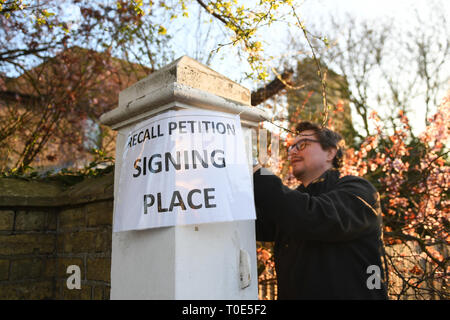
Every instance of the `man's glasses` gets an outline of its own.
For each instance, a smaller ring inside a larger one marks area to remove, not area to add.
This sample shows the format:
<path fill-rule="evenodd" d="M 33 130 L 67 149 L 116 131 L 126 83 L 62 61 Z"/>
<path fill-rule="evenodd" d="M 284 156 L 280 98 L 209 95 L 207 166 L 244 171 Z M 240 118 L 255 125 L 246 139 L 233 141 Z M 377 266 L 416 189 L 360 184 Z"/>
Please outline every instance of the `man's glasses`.
<path fill-rule="evenodd" d="M 307 145 L 311 142 L 319 142 L 321 141 L 310 139 L 304 139 L 300 140 L 296 143 L 288 147 L 288 150 L 287 148 L 288 153 L 295 149 L 297 152 L 302 150 L 306 148 Z"/>

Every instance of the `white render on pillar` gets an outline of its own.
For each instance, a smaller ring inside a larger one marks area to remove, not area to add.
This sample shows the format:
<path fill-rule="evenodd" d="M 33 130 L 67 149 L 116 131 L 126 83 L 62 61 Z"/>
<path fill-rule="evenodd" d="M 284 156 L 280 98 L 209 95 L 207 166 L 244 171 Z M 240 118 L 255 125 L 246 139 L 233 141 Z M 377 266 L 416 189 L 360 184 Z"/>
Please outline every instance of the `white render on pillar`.
<path fill-rule="evenodd" d="M 249 299 L 257 299 L 258 293 L 255 230 L 254 220 L 168 227 L 135 231 L 115 232 L 112 237 L 111 299 L 224 299 L 228 300 Z M 250 106 L 250 94 L 249 90 L 235 83 L 189 57 L 184 56 L 121 92 L 119 96 L 119 107 L 103 115 L 100 120 L 118 131 L 116 147 L 115 184 L 114 194 L 117 198 L 123 148 L 131 125 L 170 109 L 189 108 L 196 108 L 240 114 L 245 144 L 251 173 L 252 147 L 252 129 L 268 116 L 261 110 Z M 242 289 L 240 278 L 240 256 L 250 257 L 250 285 Z"/>

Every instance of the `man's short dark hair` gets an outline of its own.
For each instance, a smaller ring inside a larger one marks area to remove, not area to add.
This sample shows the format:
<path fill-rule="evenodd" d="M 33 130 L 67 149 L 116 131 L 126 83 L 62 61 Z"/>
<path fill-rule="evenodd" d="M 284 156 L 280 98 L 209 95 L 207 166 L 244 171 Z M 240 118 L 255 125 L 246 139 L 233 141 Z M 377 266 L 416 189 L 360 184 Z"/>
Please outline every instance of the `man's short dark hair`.
<path fill-rule="evenodd" d="M 334 158 L 332 163 L 334 168 L 340 168 L 342 165 L 343 151 L 340 145 L 340 141 L 344 139 L 340 134 L 329 129 L 308 121 L 302 121 L 297 125 L 296 129 L 296 133 L 299 134 L 304 131 L 309 130 L 314 131 L 317 138 L 323 150 L 328 150 L 331 148 L 336 148 L 337 152 Z"/>

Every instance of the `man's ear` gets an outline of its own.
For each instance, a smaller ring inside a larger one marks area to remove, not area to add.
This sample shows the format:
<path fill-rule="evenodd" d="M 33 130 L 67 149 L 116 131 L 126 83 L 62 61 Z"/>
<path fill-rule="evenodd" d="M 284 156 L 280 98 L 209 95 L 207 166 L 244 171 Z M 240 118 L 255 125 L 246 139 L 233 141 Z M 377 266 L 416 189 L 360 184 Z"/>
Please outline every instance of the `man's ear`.
<path fill-rule="evenodd" d="M 331 148 L 327 150 L 327 161 L 330 161 L 331 162 L 334 158 L 335 157 L 337 152 L 337 148 Z"/>

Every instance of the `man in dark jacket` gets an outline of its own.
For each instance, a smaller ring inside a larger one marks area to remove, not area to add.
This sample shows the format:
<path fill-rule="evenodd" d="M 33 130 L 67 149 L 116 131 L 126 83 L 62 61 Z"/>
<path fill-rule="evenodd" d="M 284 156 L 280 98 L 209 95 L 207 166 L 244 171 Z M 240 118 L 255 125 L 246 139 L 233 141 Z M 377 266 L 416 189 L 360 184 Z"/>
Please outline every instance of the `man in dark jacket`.
<path fill-rule="evenodd" d="M 330 130 L 308 122 L 302 122 L 297 127 L 298 135 L 288 151 L 294 174 L 302 183 L 295 191 L 283 185 L 280 179 L 264 168 L 254 168 L 254 191 L 257 214 L 256 227 L 257 241 L 274 241 L 275 264 L 277 275 L 279 299 L 387 299 L 387 295 L 381 258 L 383 247 L 381 239 L 381 213 L 378 194 L 375 188 L 365 179 L 353 176 L 340 177 L 339 168 L 342 161 L 342 151 L 339 146 L 340 135 Z"/>

